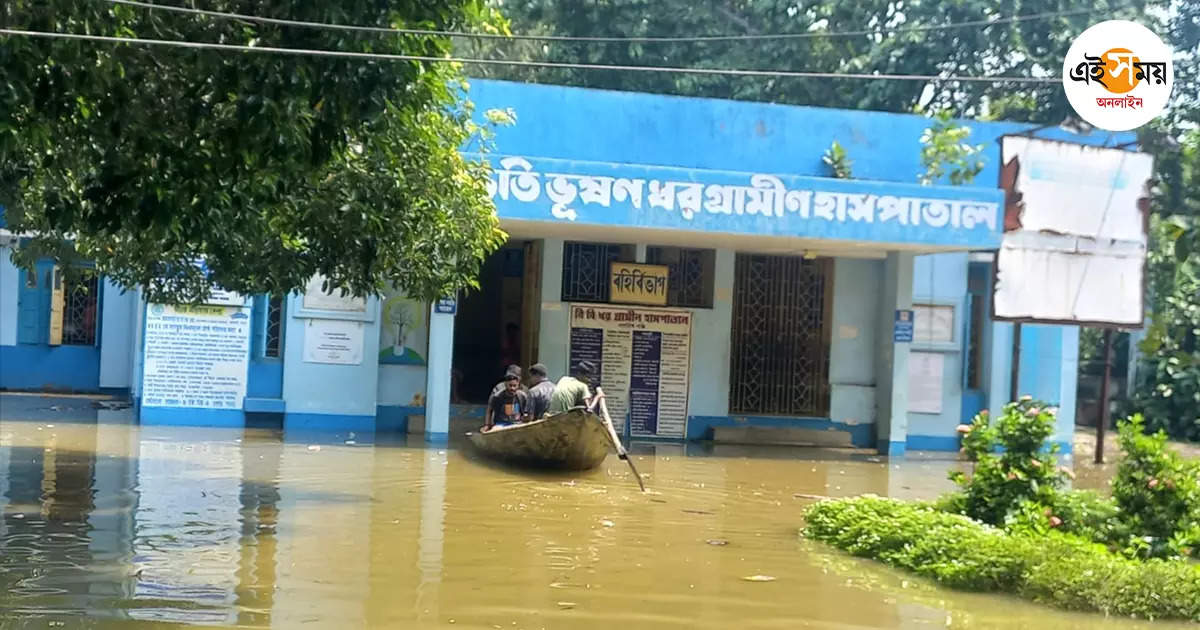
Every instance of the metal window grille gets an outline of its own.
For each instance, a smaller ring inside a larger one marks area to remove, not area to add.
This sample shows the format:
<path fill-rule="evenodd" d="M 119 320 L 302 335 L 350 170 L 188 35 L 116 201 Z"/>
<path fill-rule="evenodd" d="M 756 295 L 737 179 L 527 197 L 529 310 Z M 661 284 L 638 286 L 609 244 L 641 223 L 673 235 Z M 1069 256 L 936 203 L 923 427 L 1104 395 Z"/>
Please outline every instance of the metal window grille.
<path fill-rule="evenodd" d="M 563 247 L 562 302 L 608 302 L 610 295 L 610 263 L 615 262 L 632 262 L 632 247 L 624 245 L 596 243 L 566 242 Z"/>
<path fill-rule="evenodd" d="M 282 339 L 282 319 L 283 297 L 271 297 L 268 302 L 267 307 L 264 353 L 265 357 L 277 358 L 281 357 Z"/>
<path fill-rule="evenodd" d="M 669 306 L 699 308 L 712 308 L 713 271 L 715 256 L 714 250 L 691 249 L 668 247 L 648 247 L 646 259 L 649 264 L 664 265 L 668 267 L 668 295 L 667 302 Z"/>
<path fill-rule="evenodd" d="M 791 415 L 827 416 L 829 405 L 828 366 L 832 297 L 831 265 L 828 260 L 807 260 L 796 257 L 739 254 L 736 260 L 733 328 L 731 338 L 731 375 L 730 408 L 734 414 Z"/>
<path fill-rule="evenodd" d="M 95 345 L 97 325 L 98 297 L 98 286 L 96 274 L 86 273 L 83 277 L 75 279 L 67 284 L 64 291 L 63 332 L 62 341 L 63 345 Z"/>

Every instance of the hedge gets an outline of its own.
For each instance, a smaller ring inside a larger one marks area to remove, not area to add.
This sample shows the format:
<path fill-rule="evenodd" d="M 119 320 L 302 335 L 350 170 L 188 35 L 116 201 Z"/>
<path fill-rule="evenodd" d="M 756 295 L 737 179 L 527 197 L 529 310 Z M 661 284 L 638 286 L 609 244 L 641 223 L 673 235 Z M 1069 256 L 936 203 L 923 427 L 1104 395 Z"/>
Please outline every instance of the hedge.
<path fill-rule="evenodd" d="M 804 535 L 858 556 L 875 559 L 931 579 L 947 587 L 969 591 L 1010 593 L 1068 609 L 1150 619 L 1167 618 L 1200 621 L 1200 566 L 1180 560 L 1132 560 L 1109 552 L 1105 547 L 1058 531 L 1045 534 L 1009 533 L 962 516 L 937 510 L 933 505 L 869 496 L 822 501 L 807 508 Z"/>

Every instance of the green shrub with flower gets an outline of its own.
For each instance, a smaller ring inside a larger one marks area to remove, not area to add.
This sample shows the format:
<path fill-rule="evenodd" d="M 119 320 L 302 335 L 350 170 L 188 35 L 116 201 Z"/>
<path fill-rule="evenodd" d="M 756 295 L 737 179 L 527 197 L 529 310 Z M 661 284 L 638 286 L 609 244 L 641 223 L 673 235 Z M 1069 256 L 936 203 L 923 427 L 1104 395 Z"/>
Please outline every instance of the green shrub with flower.
<path fill-rule="evenodd" d="M 1167 435 L 1161 430 L 1153 434 L 1145 434 L 1143 417 L 1135 415 L 1119 426 L 1119 443 L 1124 454 L 1113 482 L 1113 497 L 1119 509 L 1118 516 L 1133 534 L 1126 546 L 1127 553 L 1141 557 L 1164 557 L 1187 556 L 1200 558 L 1200 461 L 1186 459 L 1166 447 Z"/>
<path fill-rule="evenodd" d="M 1005 406 L 997 419 L 982 411 L 971 424 L 960 426 L 964 454 L 973 464 L 971 473 L 953 472 L 950 476 L 960 489 L 929 503 L 862 497 L 821 502 L 807 509 L 805 535 L 850 552 L 913 571 L 953 588 L 1014 593 L 1063 607 L 1148 618 L 1180 618 L 1200 621 L 1200 564 L 1188 559 L 1200 559 L 1200 461 L 1189 461 L 1167 447 L 1165 434 L 1146 435 L 1144 420 L 1138 415 L 1119 423 L 1119 443 L 1124 454 L 1116 471 L 1111 499 L 1091 491 L 1069 489 L 1073 473 L 1056 462 L 1057 445 L 1047 443 L 1054 430 L 1056 409 L 1026 397 Z"/>
<path fill-rule="evenodd" d="M 1025 398 L 1005 406 L 999 420 L 993 425 L 987 412 L 982 411 L 964 431 L 963 450 L 974 463 L 974 471 L 971 476 L 955 471 L 950 478 L 961 487 L 964 495 L 963 514 L 990 525 L 1002 525 L 1025 501 L 1050 506 L 1069 474 L 1068 469 L 1056 467 L 1055 455 L 1059 446 L 1043 447 L 1054 430 L 1054 411 L 1046 404 Z"/>

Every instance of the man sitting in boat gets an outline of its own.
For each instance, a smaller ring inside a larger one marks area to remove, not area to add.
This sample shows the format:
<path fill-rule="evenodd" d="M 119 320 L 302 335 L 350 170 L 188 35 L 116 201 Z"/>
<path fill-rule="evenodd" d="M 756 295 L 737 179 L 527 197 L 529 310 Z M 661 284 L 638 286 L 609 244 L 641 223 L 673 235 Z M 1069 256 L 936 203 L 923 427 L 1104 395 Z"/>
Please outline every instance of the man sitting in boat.
<path fill-rule="evenodd" d="M 530 367 L 531 380 L 533 384 L 529 391 L 532 419 L 538 419 L 545 415 L 549 407 L 551 399 L 555 390 L 555 384 L 548 379 L 548 372 L 544 364 L 538 363 Z"/>
<path fill-rule="evenodd" d="M 589 385 L 595 370 L 594 364 L 589 361 L 581 361 L 572 367 L 571 374 L 561 378 L 556 385 L 548 407 L 547 413 L 551 415 L 565 412 L 570 409 L 582 406 L 586 407 L 592 404 L 592 395 Z"/>
<path fill-rule="evenodd" d="M 490 430 L 495 426 L 506 426 L 530 420 L 530 410 L 529 395 L 520 388 L 520 376 L 510 371 L 504 381 L 505 388 L 492 399 L 485 423 L 484 432 Z"/>

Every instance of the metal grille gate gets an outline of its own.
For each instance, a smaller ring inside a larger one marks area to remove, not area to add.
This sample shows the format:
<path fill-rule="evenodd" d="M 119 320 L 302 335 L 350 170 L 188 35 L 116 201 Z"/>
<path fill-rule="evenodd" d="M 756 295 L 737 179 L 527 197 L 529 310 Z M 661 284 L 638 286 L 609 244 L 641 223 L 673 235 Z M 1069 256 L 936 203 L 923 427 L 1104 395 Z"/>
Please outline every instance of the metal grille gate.
<path fill-rule="evenodd" d="M 96 275 L 85 271 L 83 277 L 66 285 L 65 302 L 63 313 L 63 328 L 62 345 L 96 345 L 96 319 L 98 303 L 98 285 Z"/>
<path fill-rule="evenodd" d="M 827 259 L 807 260 L 797 257 L 737 254 L 731 356 L 730 411 L 735 414 L 827 416 L 829 405 L 828 366 L 832 299 L 831 263 Z"/>

